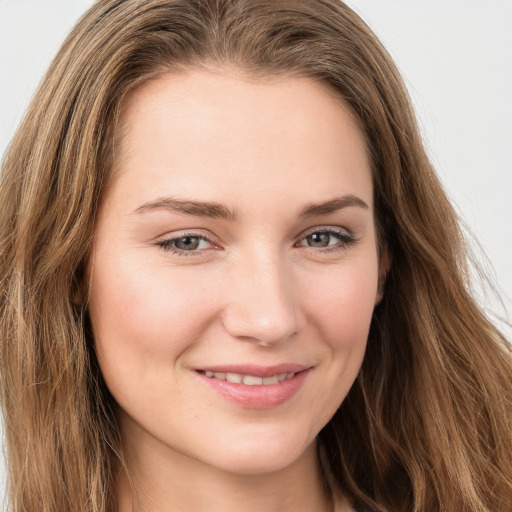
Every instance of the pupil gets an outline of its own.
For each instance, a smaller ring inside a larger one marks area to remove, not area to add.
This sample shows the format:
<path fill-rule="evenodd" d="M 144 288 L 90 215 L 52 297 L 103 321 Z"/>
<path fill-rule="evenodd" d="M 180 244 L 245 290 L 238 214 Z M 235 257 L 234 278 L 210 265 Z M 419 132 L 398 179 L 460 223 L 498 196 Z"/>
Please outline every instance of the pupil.
<path fill-rule="evenodd" d="M 187 236 L 177 240 L 175 244 L 178 249 L 185 250 L 196 250 L 199 245 L 199 240 L 197 237 Z"/>
<path fill-rule="evenodd" d="M 308 236 L 308 241 L 310 245 L 310 246 L 317 247 L 324 247 L 328 246 L 329 242 L 329 237 L 331 236 L 327 233 L 315 233 Z"/>

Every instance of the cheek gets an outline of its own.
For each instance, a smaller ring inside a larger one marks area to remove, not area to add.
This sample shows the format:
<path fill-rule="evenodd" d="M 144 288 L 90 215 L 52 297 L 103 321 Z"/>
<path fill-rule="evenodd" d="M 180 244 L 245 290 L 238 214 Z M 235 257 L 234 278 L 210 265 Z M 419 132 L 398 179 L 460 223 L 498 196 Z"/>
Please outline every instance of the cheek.
<path fill-rule="evenodd" d="M 304 310 L 308 312 L 308 323 L 311 335 L 309 339 L 321 340 L 319 347 L 319 360 L 323 362 L 320 370 L 322 375 L 321 384 L 315 394 L 314 430 L 320 430 L 332 417 L 347 395 L 358 375 L 365 353 L 369 329 L 377 292 L 377 266 L 376 259 L 370 258 L 366 261 L 349 261 L 335 269 L 331 268 L 323 275 L 317 273 L 315 281 L 304 282 L 304 290 L 308 292 Z"/>
<path fill-rule="evenodd" d="M 322 279 L 305 287 L 309 290 L 307 308 L 311 316 L 311 321 L 321 332 L 322 338 L 327 341 L 332 350 L 349 350 L 355 346 L 365 346 L 377 295 L 377 280 L 378 280 L 376 259 L 370 258 L 369 262 L 363 261 L 341 267 L 335 272 L 331 272 Z"/>
<path fill-rule="evenodd" d="M 180 363 L 180 357 L 201 335 L 213 313 L 208 309 L 210 301 L 202 300 L 208 293 L 189 272 L 176 272 L 172 268 L 157 264 L 146 263 L 142 265 L 136 260 L 136 250 L 133 258 L 127 257 L 128 250 L 123 252 L 123 259 L 111 254 L 106 257 L 98 253 L 94 272 L 91 280 L 90 311 L 98 360 L 105 379 L 115 396 L 115 389 L 131 381 L 157 383 L 159 379 L 169 379 L 172 373 L 168 371 Z"/>

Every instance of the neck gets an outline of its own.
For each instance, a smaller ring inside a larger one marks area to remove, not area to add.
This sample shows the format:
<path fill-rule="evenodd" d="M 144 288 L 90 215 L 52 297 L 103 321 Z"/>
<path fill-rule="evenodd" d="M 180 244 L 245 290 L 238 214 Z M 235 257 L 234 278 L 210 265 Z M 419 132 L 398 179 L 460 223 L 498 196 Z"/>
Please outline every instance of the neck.
<path fill-rule="evenodd" d="M 268 512 L 331 512 L 333 507 L 331 494 L 324 481 L 314 442 L 297 460 L 285 468 L 269 473 L 243 475 L 227 472 L 192 459 L 175 452 L 171 454 L 161 450 L 131 450 L 127 455 L 127 464 L 128 472 L 123 472 L 117 480 L 118 512 L 167 512 L 171 510 L 179 512 L 197 511 L 220 512 L 260 512 L 264 510 Z"/>

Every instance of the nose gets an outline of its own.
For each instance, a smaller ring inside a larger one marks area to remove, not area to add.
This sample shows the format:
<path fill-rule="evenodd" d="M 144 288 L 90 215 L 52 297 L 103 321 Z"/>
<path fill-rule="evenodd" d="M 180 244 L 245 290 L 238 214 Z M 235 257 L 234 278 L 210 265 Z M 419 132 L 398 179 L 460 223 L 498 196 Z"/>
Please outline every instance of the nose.
<path fill-rule="evenodd" d="M 295 290 L 292 270 L 278 257 L 243 258 L 230 274 L 225 297 L 227 301 L 223 314 L 223 323 L 226 330 L 230 335 L 244 341 L 251 341 L 263 346 L 273 346 L 289 339 L 300 330 L 302 322 L 297 294 Z"/>

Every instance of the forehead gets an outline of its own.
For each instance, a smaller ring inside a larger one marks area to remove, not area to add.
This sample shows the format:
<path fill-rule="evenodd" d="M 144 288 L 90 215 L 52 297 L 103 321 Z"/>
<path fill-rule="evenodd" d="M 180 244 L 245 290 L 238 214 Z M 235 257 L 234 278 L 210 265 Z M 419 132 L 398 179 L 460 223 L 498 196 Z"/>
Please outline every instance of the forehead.
<path fill-rule="evenodd" d="M 370 168 L 365 139 L 349 107 L 326 85 L 310 78 L 277 76 L 255 80 L 222 70 L 215 71 L 195 70 L 184 73 L 164 75 L 137 88 L 125 99 L 117 127 L 117 146 L 113 156 L 117 174 L 135 176 L 146 183 L 157 180 L 168 190 L 179 187 L 182 195 L 194 196 L 204 188 L 216 187 L 219 195 L 223 184 L 254 192 L 269 184 L 284 190 L 298 185 L 321 197 L 311 197 L 312 201 L 325 199 L 334 180 L 343 188 L 371 188 Z M 366 198 L 370 205 L 372 197 Z"/>

